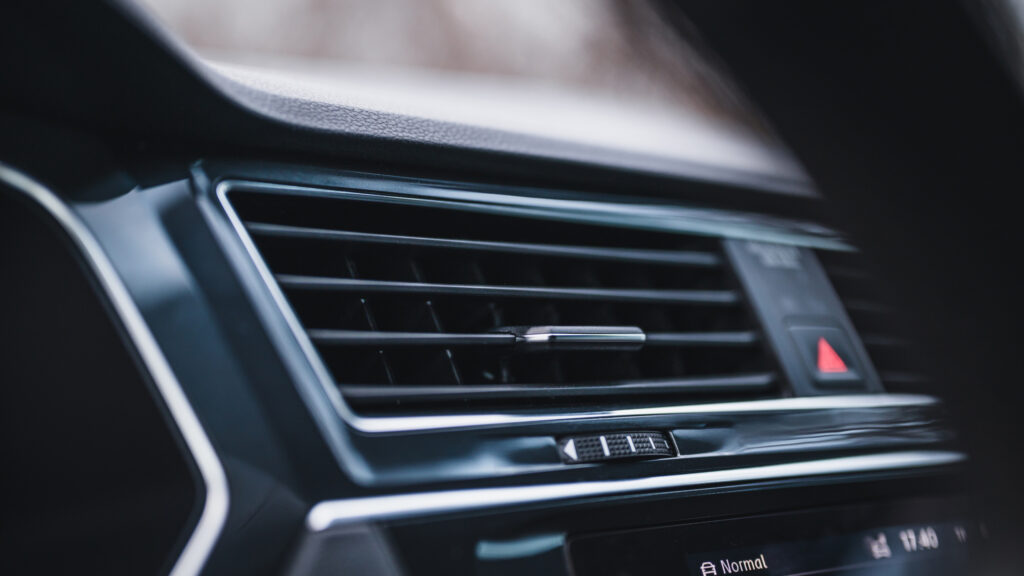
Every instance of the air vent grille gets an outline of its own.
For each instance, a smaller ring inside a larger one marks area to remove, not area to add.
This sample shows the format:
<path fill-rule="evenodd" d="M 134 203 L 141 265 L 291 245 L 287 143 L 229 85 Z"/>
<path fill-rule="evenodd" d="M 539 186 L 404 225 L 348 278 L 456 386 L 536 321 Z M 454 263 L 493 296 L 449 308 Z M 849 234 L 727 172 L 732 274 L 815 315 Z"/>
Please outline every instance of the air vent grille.
<path fill-rule="evenodd" d="M 901 393 L 928 393 L 932 388 L 920 369 L 922 363 L 910 341 L 898 313 L 884 298 L 876 278 L 859 252 L 818 251 L 818 256 L 859 335 L 887 391 Z"/>
<path fill-rule="evenodd" d="M 777 381 L 757 330 L 714 238 L 631 230 L 406 203 L 366 196 L 309 196 L 237 190 L 230 194 L 229 200 L 346 399 L 358 409 L 368 412 L 440 405 L 541 407 L 555 404 L 666 400 L 676 402 L 776 395 Z M 527 327 L 562 327 L 642 330 L 647 340 L 640 346 L 524 346 L 515 333 Z"/>

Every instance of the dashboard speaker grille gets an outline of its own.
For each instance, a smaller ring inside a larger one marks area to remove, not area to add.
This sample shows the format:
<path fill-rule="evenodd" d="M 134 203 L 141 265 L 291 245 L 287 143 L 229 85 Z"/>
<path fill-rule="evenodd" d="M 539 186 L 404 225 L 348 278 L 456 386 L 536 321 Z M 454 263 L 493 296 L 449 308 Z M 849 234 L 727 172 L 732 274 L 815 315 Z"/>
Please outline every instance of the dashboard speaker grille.
<path fill-rule="evenodd" d="M 346 399 L 356 408 L 368 412 L 439 405 L 540 407 L 555 404 L 668 400 L 675 402 L 777 396 L 777 379 L 757 328 L 715 239 L 490 213 L 453 203 L 444 206 L 414 205 L 390 198 L 357 194 L 303 195 L 235 190 L 228 195 L 231 204 Z M 524 333 L 576 332 L 564 341 L 550 340 L 537 347 Z M 607 335 L 628 331 L 622 343 Z"/>

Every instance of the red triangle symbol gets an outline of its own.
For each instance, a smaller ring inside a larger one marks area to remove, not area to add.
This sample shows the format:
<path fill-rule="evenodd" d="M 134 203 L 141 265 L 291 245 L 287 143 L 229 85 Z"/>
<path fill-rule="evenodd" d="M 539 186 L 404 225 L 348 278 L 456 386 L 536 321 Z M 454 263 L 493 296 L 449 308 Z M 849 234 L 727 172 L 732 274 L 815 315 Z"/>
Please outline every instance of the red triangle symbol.
<path fill-rule="evenodd" d="M 849 371 L 845 363 L 824 337 L 819 337 L 817 344 L 817 367 L 820 372 L 825 373 L 844 373 Z"/>

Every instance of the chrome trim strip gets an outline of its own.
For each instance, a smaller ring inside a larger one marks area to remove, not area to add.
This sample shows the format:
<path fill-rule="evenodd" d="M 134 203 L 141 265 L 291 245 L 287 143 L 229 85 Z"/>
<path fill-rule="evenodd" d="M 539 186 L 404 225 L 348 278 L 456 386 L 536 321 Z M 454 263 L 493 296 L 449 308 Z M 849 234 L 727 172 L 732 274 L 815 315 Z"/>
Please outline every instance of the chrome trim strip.
<path fill-rule="evenodd" d="M 748 401 L 625 409 L 576 413 L 524 414 L 462 414 L 396 417 L 357 417 L 352 425 L 365 432 L 388 433 L 478 427 L 487 427 L 525 424 L 650 416 L 671 416 L 702 415 L 713 416 L 755 413 L 823 411 L 849 409 L 912 407 L 925 407 L 939 404 L 939 400 L 929 396 L 898 394 L 852 395 L 788 398 Z"/>
<path fill-rule="evenodd" d="M 730 483 L 773 480 L 845 474 L 917 469 L 952 465 L 966 461 L 965 454 L 949 451 L 905 451 L 733 469 L 619 480 L 457 490 L 356 498 L 321 502 L 312 508 L 306 518 L 307 528 L 315 533 L 356 522 L 389 520 L 464 512 L 527 504 L 660 490 L 670 490 Z"/>
<path fill-rule="evenodd" d="M 658 407 L 574 413 L 518 414 L 461 414 L 393 417 L 365 417 L 357 415 L 349 408 L 308 336 L 259 252 L 240 218 L 227 198 L 227 194 L 236 188 L 293 193 L 317 193 L 330 196 L 331 191 L 290 186 L 225 180 L 217 184 L 214 191 L 220 205 L 291 333 L 307 360 L 328 400 L 349 426 L 364 433 L 395 433 L 445 430 L 565 421 L 574 421 L 643 416 L 703 415 L 849 409 L 854 408 L 920 407 L 938 404 L 938 399 L 924 395 L 877 394 L 871 395 L 845 395 L 776 399 L 739 402 Z M 384 196 L 385 200 L 395 202 L 396 198 Z"/>
<path fill-rule="evenodd" d="M 205 497 L 202 511 L 196 526 L 170 572 L 171 576 L 180 576 L 198 574 L 209 556 L 226 520 L 229 503 L 227 480 L 221 463 L 202 426 L 146 323 L 118 274 L 94 236 L 66 204 L 54 193 L 27 175 L 8 165 L 0 163 L 0 180 L 23 193 L 47 211 L 65 231 L 81 251 L 105 292 L 157 388 L 195 461 L 205 484 Z"/>
<path fill-rule="evenodd" d="M 338 414 L 355 428 L 360 429 L 359 423 L 360 417 L 351 411 L 334 382 L 310 338 L 293 311 L 285 296 L 238 215 L 226 196 L 235 185 L 230 181 L 225 181 L 218 184 L 215 189 L 216 197 L 255 268 L 258 274 L 310 366 L 328 400 Z"/>

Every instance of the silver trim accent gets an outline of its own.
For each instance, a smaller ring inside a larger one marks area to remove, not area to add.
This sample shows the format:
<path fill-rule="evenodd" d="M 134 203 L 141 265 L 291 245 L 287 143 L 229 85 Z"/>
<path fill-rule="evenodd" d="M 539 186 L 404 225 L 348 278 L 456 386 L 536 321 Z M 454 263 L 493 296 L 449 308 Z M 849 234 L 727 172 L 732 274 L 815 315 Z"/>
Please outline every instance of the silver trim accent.
<path fill-rule="evenodd" d="M 465 414 L 397 417 L 355 417 L 352 425 L 365 432 L 388 433 L 478 427 L 489 427 L 552 422 L 559 422 L 647 416 L 728 415 L 758 413 L 770 413 L 908 407 L 925 407 L 939 404 L 938 400 L 930 396 L 893 394 L 850 395 L 790 398 L 707 404 L 650 407 L 574 413 L 528 414 Z"/>
<path fill-rule="evenodd" d="M 328 400 L 338 414 L 353 427 L 362 430 L 359 423 L 362 418 L 351 411 L 334 382 L 328 370 L 322 361 L 314 345 L 295 314 L 244 225 L 226 196 L 235 185 L 232 181 L 227 180 L 218 184 L 215 189 L 215 194 L 231 225 L 263 282 L 276 306 L 301 350 Z"/>
<path fill-rule="evenodd" d="M 632 350 L 641 350 L 646 340 L 646 335 L 640 327 L 622 326 L 526 326 L 501 328 L 495 332 L 512 332 L 516 338 L 515 345 L 529 350 L 566 349 L 582 348 L 587 349 Z"/>
<path fill-rule="evenodd" d="M 967 461 L 963 453 L 948 451 L 905 451 L 733 469 L 619 480 L 442 491 L 346 499 L 320 502 L 312 508 L 306 518 L 307 528 L 316 533 L 355 522 L 376 521 L 466 512 L 532 503 L 547 502 L 648 491 L 681 489 L 720 484 L 857 473 L 917 469 L 951 465 Z"/>
<path fill-rule="evenodd" d="M 463 414 L 385 417 L 362 417 L 349 408 L 308 336 L 259 252 L 240 218 L 228 200 L 227 194 L 235 188 L 325 196 L 338 195 L 332 190 L 226 180 L 217 184 L 214 191 L 216 198 L 280 313 L 315 375 L 330 404 L 349 426 L 361 432 L 382 434 L 437 430 L 507 426 L 512 425 L 646 416 L 709 415 L 846 409 L 857 408 L 923 407 L 939 404 L 938 399 L 924 395 L 878 394 L 843 395 L 776 399 L 738 402 L 673 406 L 570 413 L 520 414 Z M 396 198 L 367 193 L 343 193 L 394 202 Z M 461 197 L 451 197 L 457 200 L 467 200 Z"/>
<path fill-rule="evenodd" d="M 202 511 L 196 526 L 170 571 L 171 576 L 180 576 L 198 574 L 209 556 L 226 520 L 229 503 L 229 495 L 226 476 L 216 453 L 186 396 L 124 284 L 98 242 L 85 225 L 57 195 L 27 175 L 8 165 L 0 162 L 0 181 L 22 192 L 49 213 L 65 231 L 82 253 L 105 292 L 157 388 L 193 457 L 205 484 L 205 497 Z"/>

